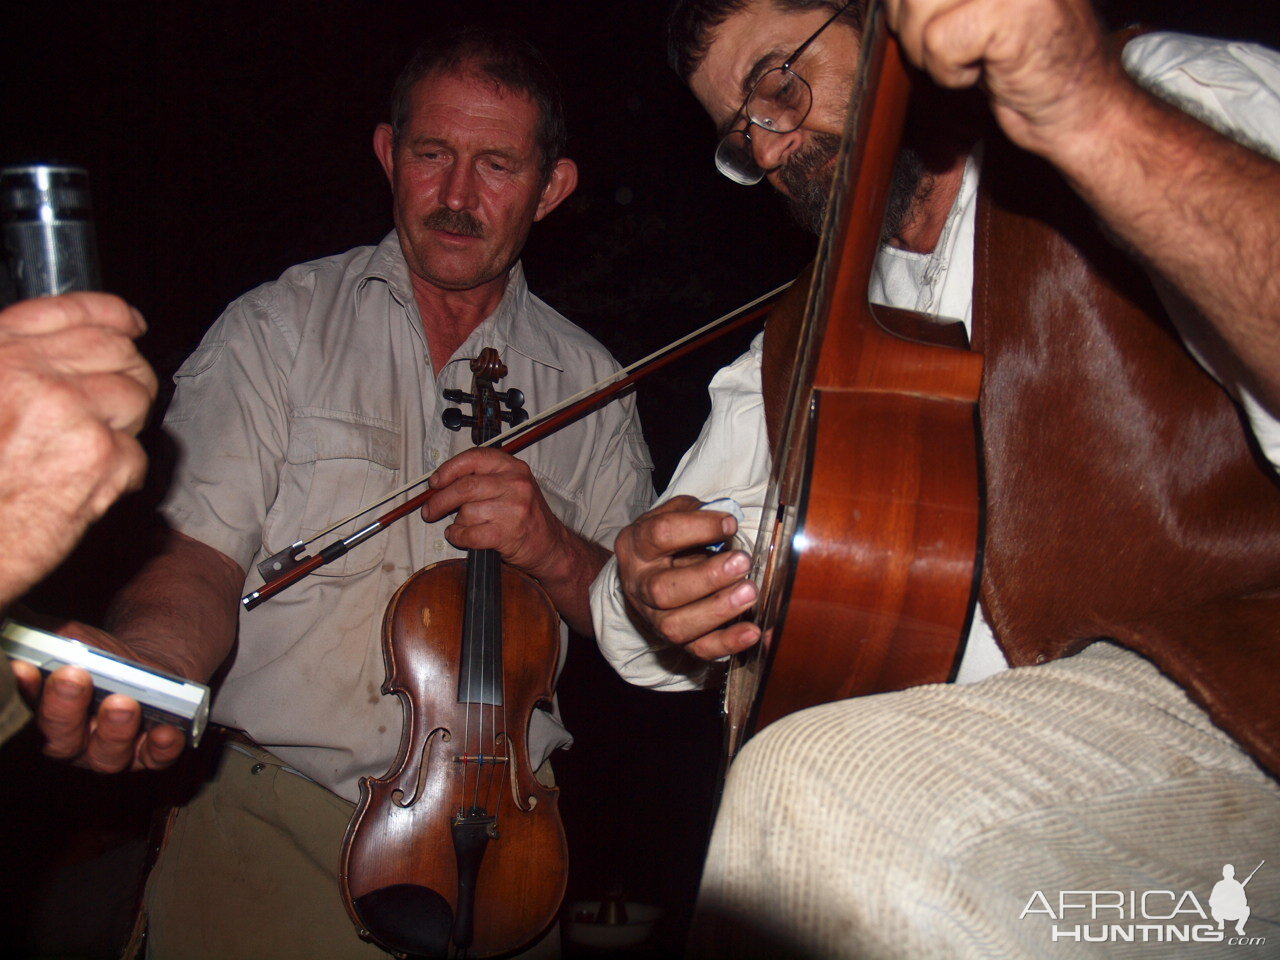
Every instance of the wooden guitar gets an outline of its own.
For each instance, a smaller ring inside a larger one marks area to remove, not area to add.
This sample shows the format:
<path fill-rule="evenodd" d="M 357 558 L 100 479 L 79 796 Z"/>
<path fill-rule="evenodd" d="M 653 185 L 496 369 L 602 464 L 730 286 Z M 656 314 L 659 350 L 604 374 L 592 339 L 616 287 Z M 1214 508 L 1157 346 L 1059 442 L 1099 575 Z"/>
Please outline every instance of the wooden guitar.
<path fill-rule="evenodd" d="M 725 693 L 727 759 L 731 760 L 752 732 L 791 712 L 828 701 L 946 680 L 951 676 L 973 606 L 981 530 L 976 407 L 983 363 L 976 353 L 915 339 L 936 324 L 902 312 L 870 307 L 867 293 L 911 87 L 895 41 L 886 30 L 879 2 L 872 1 L 865 21 L 860 96 L 854 98 L 808 298 L 798 325 L 770 317 L 764 371 L 766 405 L 778 380 L 790 376 L 783 407 L 769 411 L 775 437 L 773 473 L 754 560 L 754 579 L 762 588 L 755 615 L 763 640 L 731 662 Z"/>

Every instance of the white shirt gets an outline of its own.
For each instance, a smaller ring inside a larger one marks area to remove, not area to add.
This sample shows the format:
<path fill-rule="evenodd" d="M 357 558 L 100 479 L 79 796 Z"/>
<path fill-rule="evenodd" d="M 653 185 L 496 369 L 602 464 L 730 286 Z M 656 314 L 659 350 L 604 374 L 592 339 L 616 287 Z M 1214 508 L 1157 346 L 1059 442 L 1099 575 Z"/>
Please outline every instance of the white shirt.
<path fill-rule="evenodd" d="M 1124 50 L 1124 66 L 1135 79 L 1232 137 L 1280 158 L 1280 54 L 1254 44 L 1233 43 L 1159 32 L 1134 39 Z M 770 473 L 760 376 L 763 335 L 759 335 L 744 355 L 716 374 L 709 387 L 712 409 L 699 437 L 681 461 L 660 502 L 682 493 L 706 500 L 729 496 L 738 502 L 747 518 L 740 526 L 745 539 L 755 540 Z M 934 251 L 925 255 L 883 246 L 873 271 L 869 293 L 873 302 L 963 322 L 971 333 L 974 242 L 980 149 L 966 163 L 961 187 Z M 613 559 L 605 566 L 592 588 L 592 606 L 597 639 L 604 655 L 624 679 L 639 685 L 674 690 L 694 689 L 706 679 L 709 666 L 680 650 L 645 636 L 629 615 Z M 1280 423 L 1240 384 L 1197 349 L 1195 331 L 1205 324 L 1183 300 L 1168 289 L 1161 291 L 1174 322 L 1201 363 L 1239 400 L 1268 459 L 1280 468 Z M 957 682 L 975 682 L 1008 667 L 980 608 L 976 613 L 957 674 Z"/>

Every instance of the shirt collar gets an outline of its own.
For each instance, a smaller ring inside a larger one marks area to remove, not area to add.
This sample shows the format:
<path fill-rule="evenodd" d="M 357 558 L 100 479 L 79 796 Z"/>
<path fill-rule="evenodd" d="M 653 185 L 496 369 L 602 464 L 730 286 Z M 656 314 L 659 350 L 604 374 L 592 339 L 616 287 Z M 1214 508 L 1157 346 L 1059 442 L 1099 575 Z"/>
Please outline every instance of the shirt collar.
<path fill-rule="evenodd" d="M 411 311 L 416 323 L 417 319 L 416 304 L 406 262 L 401 250 L 398 234 L 393 228 L 374 249 L 369 259 L 368 264 L 357 284 L 357 290 L 361 289 L 371 278 L 385 282 L 393 296 L 400 304 Z"/>
<path fill-rule="evenodd" d="M 521 263 L 517 261 L 509 270 L 507 288 L 498 307 L 482 326 L 499 341 L 534 362 L 560 370 L 564 370 L 547 327 L 535 319 L 547 308 L 532 295 L 528 288 Z"/>
<path fill-rule="evenodd" d="M 534 362 L 559 370 L 563 369 L 550 334 L 543 324 L 533 321 L 534 317 L 547 309 L 528 289 L 521 263 L 517 261 L 509 270 L 507 286 L 500 304 L 478 329 L 486 340 L 493 339 L 495 346 L 512 349 Z M 392 229 L 376 247 L 358 284 L 358 289 L 373 278 L 386 283 L 392 295 L 409 313 L 415 325 L 421 325 L 407 265 L 396 231 Z"/>

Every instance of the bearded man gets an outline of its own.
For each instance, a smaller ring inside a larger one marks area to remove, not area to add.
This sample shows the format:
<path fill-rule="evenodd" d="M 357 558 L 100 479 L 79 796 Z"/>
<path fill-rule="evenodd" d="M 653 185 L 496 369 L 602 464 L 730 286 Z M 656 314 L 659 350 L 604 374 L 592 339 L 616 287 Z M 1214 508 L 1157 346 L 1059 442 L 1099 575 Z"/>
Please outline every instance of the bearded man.
<path fill-rule="evenodd" d="M 1280 57 L 1258 46 L 1155 33 L 1111 49 L 1087 0 L 886 0 L 886 17 L 908 60 L 928 76 L 910 125 L 917 157 L 903 162 L 870 292 L 872 301 L 963 322 L 986 359 L 981 399 L 987 512 L 981 604 L 952 683 L 821 705 L 773 723 L 748 743 L 729 773 L 703 879 L 693 941 L 698 955 L 874 958 L 1063 956 L 1080 947 L 1076 921 L 1114 921 L 1118 913 L 1047 917 L 1023 910 L 1036 892 L 1196 889 L 1225 858 L 1259 857 L 1280 832 L 1280 730 L 1271 693 L 1280 677 L 1280 212 Z M 623 531 L 592 595 L 600 646 L 625 679 L 663 689 L 685 689 L 707 681 L 709 663 L 758 643 L 761 630 L 744 615 L 759 597 L 746 551 L 725 550 L 691 562 L 690 550 L 759 530 L 770 464 L 758 343 L 711 382 L 712 414 L 659 506 Z M 768 180 L 810 225 L 817 225 L 854 81 L 864 5 L 800 0 L 681 0 L 671 18 L 672 61 L 718 127 L 717 166 L 740 183 Z M 961 88 L 978 87 L 995 127 L 979 140 Z M 1108 956 L 1170 955 L 1169 946 L 1111 941 Z M 746 520 L 699 506 L 721 496 L 738 500 Z M 1280 910 L 1280 887 L 1251 897 L 1258 910 Z M 1225 943 L 1197 943 L 1197 957 L 1229 949 Z"/>

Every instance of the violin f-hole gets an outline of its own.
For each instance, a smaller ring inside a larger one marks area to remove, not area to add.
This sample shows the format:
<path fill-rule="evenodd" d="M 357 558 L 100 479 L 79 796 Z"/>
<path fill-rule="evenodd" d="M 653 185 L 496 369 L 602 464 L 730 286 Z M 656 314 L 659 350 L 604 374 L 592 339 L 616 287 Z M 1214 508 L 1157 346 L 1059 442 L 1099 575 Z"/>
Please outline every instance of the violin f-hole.
<path fill-rule="evenodd" d="M 404 800 L 404 791 L 398 788 L 392 790 L 391 795 L 392 802 L 397 806 L 403 808 L 411 807 L 423 793 L 430 766 L 430 750 L 434 739 L 439 733 L 441 742 L 447 743 L 452 739 L 448 730 L 442 727 L 437 727 L 428 736 L 424 742 L 419 758 L 418 768 L 414 781 L 414 789 L 413 794 L 408 800 Z"/>

